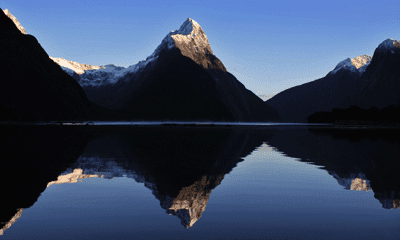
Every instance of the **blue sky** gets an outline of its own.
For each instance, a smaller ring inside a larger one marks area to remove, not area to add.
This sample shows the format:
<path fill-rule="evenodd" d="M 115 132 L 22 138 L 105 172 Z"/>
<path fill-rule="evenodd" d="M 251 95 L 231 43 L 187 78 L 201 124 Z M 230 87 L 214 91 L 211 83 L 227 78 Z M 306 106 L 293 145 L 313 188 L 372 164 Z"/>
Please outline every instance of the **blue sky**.
<path fill-rule="evenodd" d="M 400 39 L 400 2 L 396 1 L 284 1 L 207 1 L 132 1 L 122 0 L 104 1 L 74 0 L 64 1 L 0 0 L 0 8 L 9 10 L 19 21 L 29 34 L 34 35 L 49 55 L 53 57 L 62 57 L 68 60 L 94 65 L 113 64 L 126 67 L 144 59 L 152 53 L 170 31 L 179 29 L 182 23 L 189 17 L 198 22 L 206 33 L 214 53 L 232 74 L 248 88 L 257 94 L 274 94 L 288 88 L 323 77 L 341 61 L 348 57 L 353 58 L 364 54 L 373 55 L 374 49 L 387 38 Z"/>

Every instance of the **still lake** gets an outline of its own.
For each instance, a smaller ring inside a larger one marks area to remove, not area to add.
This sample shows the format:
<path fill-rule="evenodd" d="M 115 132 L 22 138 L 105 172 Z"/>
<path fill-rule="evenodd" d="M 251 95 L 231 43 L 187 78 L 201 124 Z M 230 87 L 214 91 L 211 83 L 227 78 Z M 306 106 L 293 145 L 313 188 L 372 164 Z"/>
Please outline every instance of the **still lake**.
<path fill-rule="evenodd" d="M 0 149 L 3 156 L 1 163 L 2 198 L 3 202 L 0 213 L 0 239 L 195 239 L 400 239 L 400 150 L 399 129 L 339 129 L 323 126 L 260 125 L 224 126 L 96 126 L 0 126 L 2 143 Z"/>

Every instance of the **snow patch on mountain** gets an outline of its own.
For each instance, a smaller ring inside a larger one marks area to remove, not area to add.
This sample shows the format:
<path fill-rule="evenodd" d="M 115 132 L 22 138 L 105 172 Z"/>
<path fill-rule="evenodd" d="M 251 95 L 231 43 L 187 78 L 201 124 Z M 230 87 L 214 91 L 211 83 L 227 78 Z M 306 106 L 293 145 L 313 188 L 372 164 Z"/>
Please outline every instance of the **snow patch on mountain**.
<path fill-rule="evenodd" d="M 148 57 L 145 61 L 141 61 L 134 65 L 132 65 L 127 68 L 122 67 L 111 64 L 103 66 L 99 69 L 91 70 L 86 70 L 80 77 L 80 86 L 93 86 L 108 85 L 106 84 L 112 85 L 116 83 L 123 78 L 128 74 L 135 74 L 146 67 L 149 63 L 158 59 L 158 55 L 154 57 Z"/>
<path fill-rule="evenodd" d="M 126 68 L 124 67 L 116 66 L 112 64 L 100 66 L 95 66 L 86 64 L 82 64 L 75 62 L 66 60 L 62 58 L 56 58 L 50 57 L 53 61 L 60 65 L 64 71 L 73 76 L 72 71 L 80 75 L 80 79 L 79 82 L 81 86 L 94 86 L 105 85 L 109 84 L 113 85 L 128 74 L 134 74 L 146 67 L 149 63 L 158 59 L 158 56 L 149 56 L 143 61 L 137 63 Z"/>
<path fill-rule="evenodd" d="M 338 63 L 334 70 L 333 70 L 328 74 L 334 74 L 338 72 L 341 69 L 350 70 L 348 71 L 354 72 L 363 73 L 367 67 L 370 63 L 372 59 L 372 57 L 368 55 L 362 55 L 352 59 L 348 58 Z"/>
<path fill-rule="evenodd" d="M 77 62 L 71 61 L 69 61 L 63 58 L 56 58 L 50 57 L 52 60 L 61 66 L 68 68 L 74 71 L 78 74 L 82 74 L 87 70 L 99 69 L 101 68 L 100 66 L 96 66 L 85 64 L 81 64 Z"/>
<path fill-rule="evenodd" d="M 114 84 L 119 78 L 122 74 L 123 70 L 127 70 L 123 67 L 119 67 L 111 64 L 107 65 L 106 65 L 99 69 L 93 70 L 88 70 L 84 72 L 81 76 L 80 83 L 82 86 L 85 85 L 92 85 Z"/>

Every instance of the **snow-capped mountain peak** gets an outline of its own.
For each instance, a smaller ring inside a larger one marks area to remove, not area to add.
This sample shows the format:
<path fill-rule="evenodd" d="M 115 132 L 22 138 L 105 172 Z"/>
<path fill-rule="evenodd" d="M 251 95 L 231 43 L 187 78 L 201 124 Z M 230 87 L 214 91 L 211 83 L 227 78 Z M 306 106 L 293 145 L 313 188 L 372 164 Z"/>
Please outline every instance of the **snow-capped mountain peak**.
<path fill-rule="evenodd" d="M 372 57 L 368 55 L 362 55 L 352 59 L 348 58 L 338 63 L 334 70 L 331 71 L 330 74 L 334 74 L 340 70 L 340 69 L 344 69 L 349 70 L 353 72 L 356 72 L 363 73 L 368 65 L 369 65 L 372 59 Z"/>
<path fill-rule="evenodd" d="M 200 25 L 195 21 L 189 18 L 182 24 L 182 25 L 179 30 L 171 33 L 171 37 L 174 41 L 175 42 L 175 46 L 181 50 L 182 54 L 184 54 L 183 49 L 181 49 L 182 44 L 183 45 L 190 45 L 198 51 L 205 50 L 205 52 L 207 51 L 211 54 L 213 54 L 207 37 L 204 32 Z"/>
<path fill-rule="evenodd" d="M 200 25 L 195 21 L 190 18 L 188 18 L 181 26 L 179 30 L 175 31 L 171 31 L 175 34 L 187 35 L 191 34 L 194 29 L 198 29 L 197 30 L 200 28 L 201 29 Z"/>
<path fill-rule="evenodd" d="M 173 31 L 167 34 L 167 35 L 149 58 L 153 58 L 159 55 L 162 51 L 169 50 L 175 48 L 179 49 L 182 55 L 191 58 L 195 62 L 207 69 L 208 68 L 219 68 L 226 72 L 226 70 L 222 63 L 218 60 L 218 66 L 209 58 L 213 53 L 207 37 L 201 27 L 197 22 L 190 18 L 188 18 L 181 26 L 179 30 Z"/>
<path fill-rule="evenodd" d="M 184 44 L 187 45 L 191 44 L 194 48 L 196 47 L 206 48 L 212 54 L 211 48 L 208 39 L 200 25 L 195 21 L 190 18 L 188 18 L 181 26 L 179 30 L 172 31 L 163 39 L 161 44 L 155 50 L 152 55 L 153 56 L 159 55 L 160 52 L 164 49 L 171 49 L 175 47 L 179 48 L 184 56 L 185 55 L 179 47 Z M 193 49 L 196 50 L 198 49 Z"/>

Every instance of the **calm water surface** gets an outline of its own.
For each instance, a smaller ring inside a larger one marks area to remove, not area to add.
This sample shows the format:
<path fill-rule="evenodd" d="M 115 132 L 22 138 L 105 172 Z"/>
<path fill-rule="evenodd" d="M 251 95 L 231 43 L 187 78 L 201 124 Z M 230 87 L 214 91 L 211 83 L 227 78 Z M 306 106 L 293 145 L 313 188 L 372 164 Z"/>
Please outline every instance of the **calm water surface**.
<path fill-rule="evenodd" d="M 2 126 L 2 143 L 1 149 L 5 157 L 2 161 L 2 198 L 6 200 L 0 215 L 0 239 L 400 239 L 400 175 L 400 142 L 396 137 L 399 130 L 342 130 L 318 127 L 296 126 L 182 127 L 128 126 Z"/>

